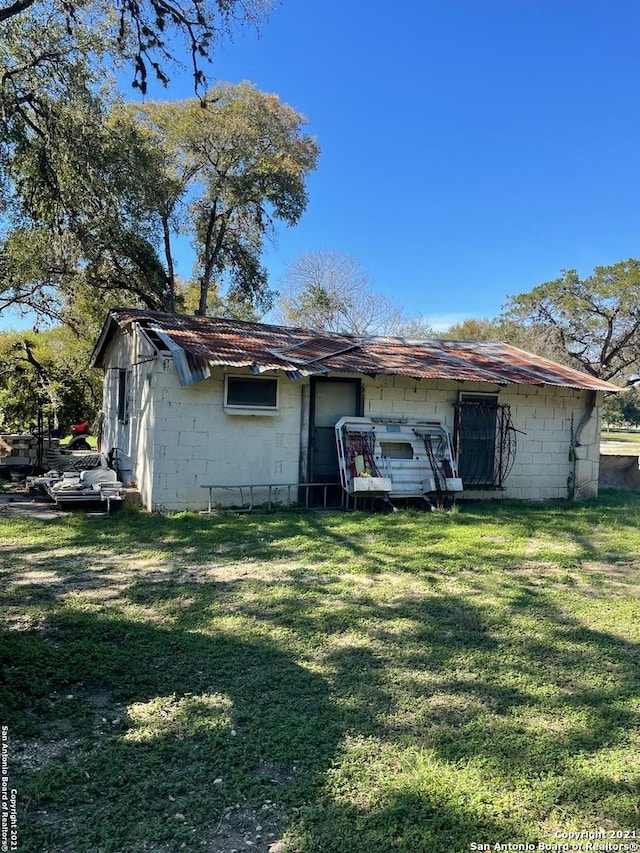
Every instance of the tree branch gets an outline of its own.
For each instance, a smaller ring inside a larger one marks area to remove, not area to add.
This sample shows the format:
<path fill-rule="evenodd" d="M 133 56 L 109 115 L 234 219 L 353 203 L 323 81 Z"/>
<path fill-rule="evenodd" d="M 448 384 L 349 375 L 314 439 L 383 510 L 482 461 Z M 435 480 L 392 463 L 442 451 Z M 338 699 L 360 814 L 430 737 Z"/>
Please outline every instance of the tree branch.
<path fill-rule="evenodd" d="M 8 6 L 0 8 L 0 22 L 7 20 L 23 12 L 32 6 L 35 0 L 15 0 L 17 1 Z"/>

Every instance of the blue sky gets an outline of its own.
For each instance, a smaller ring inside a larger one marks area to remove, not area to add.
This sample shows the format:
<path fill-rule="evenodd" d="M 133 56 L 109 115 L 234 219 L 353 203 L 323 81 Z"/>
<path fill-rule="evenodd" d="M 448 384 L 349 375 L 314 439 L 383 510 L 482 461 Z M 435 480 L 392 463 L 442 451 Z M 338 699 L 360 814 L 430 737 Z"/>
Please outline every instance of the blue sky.
<path fill-rule="evenodd" d="M 298 227 L 280 230 L 277 247 L 266 256 L 275 287 L 286 263 L 303 253 L 327 247 L 355 256 L 382 292 L 442 326 L 451 318 L 496 316 L 508 295 L 524 292 L 572 267 L 587 275 L 593 267 L 640 255 L 640 172 L 638 136 L 640 5 L 626 0 L 406 0 L 400 4 L 329 1 L 283 0 L 257 35 L 248 29 L 218 51 L 212 70 L 217 78 L 235 83 L 245 78 L 304 113 L 322 151 L 318 169 L 309 181 L 310 203 Z"/>
<path fill-rule="evenodd" d="M 258 33 L 248 27 L 219 47 L 210 70 L 212 78 L 232 82 L 248 80 L 304 113 L 321 149 L 320 165 L 308 183 L 310 201 L 304 217 L 294 229 L 279 228 L 277 244 L 265 257 L 275 289 L 287 263 L 307 251 L 330 249 L 354 256 L 373 281 L 374 287 L 403 305 L 408 314 L 422 314 L 440 329 L 463 317 L 495 317 L 509 295 L 524 292 L 572 267 L 586 276 L 594 267 L 640 255 L 639 71 L 640 5 L 630 0 L 411 0 L 398 4 L 340 0 L 282 0 Z M 187 77 L 175 79 L 168 93 L 156 87 L 150 97 L 183 97 L 193 94 Z"/>

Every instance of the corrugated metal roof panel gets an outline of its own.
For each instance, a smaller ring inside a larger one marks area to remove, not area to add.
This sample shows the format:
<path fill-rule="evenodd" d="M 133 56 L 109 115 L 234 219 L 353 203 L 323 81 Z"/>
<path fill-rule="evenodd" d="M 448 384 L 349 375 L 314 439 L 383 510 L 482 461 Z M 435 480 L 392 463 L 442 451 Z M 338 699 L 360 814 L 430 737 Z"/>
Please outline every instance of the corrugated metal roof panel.
<path fill-rule="evenodd" d="M 130 309 L 113 309 L 96 347 L 91 363 L 100 367 L 114 330 L 136 324 L 153 330 L 174 348 L 182 349 L 180 377 L 184 385 L 202 379 L 211 366 L 249 368 L 258 373 L 270 370 L 281 370 L 296 376 L 333 372 L 373 375 L 400 375 L 415 378 L 437 378 L 458 381 L 477 381 L 500 384 L 549 385 L 588 390 L 618 391 L 612 384 L 503 343 L 437 340 L 433 341 L 416 341 L 393 337 L 320 334 L 311 330 L 225 319 L 166 314 Z"/>
<path fill-rule="evenodd" d="M 352 341 L 338 336 L 330 338 L 324 337 L 317 337 L 307 341 L 290 346 L 280 351 L 272 351 L 277 355 L 302 364 L 308 364 L 352 350 L 358 345 Z"/>

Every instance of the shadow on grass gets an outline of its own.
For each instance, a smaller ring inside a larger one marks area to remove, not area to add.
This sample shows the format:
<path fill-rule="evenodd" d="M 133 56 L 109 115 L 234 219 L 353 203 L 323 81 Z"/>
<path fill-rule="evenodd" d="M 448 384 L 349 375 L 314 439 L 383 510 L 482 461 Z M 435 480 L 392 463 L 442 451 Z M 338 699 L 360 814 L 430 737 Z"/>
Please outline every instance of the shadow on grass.
<path fill-rule="evenodd" d="M 198 591 L 194 600 L 168 609 L 184 630 L 203 630 L 211 619 L 225 614 L 251 621 L 258 632 L 301 636 L 315 649 L 327 673 L 332 717 L 346 737 L 370 738 L 395 750 L 373 784 L 381 790 L 380 799 L 365 808 L 358 801 L 372 790 L 358 792 L 376 756 L 362 760 L 351 782 L 327 783 L 315 790 L 296 826 L 305 852 L 390 849 L 445 853 L 468 850 L 471 843 L 554 841 L 541 829 L 546 823 L 561 829 L 568 814 L 574 827 L 599 815 L 615 826 L 625 827 L 636 806 L 638 785 L 626 761 L 637 752 L 640 711 L 636 698 L 640 684 L 640 648 L 637 643 L 583 625 L 546 592 L 516 577 L 499 613 L 469 595 L 432 593 L 380 603 L 371 594 L 352 595 L 345 604 L 345 589 L 290 578 L 277 585 L 252 579 L 243 597 L 235 583 L 215 583 Z M 440 766 L 426 774 L 399 775 L 399 783 L 388 790 L 388 774 L 405 774 L 399 757 L 404 752 L 432 751 Z M 160 610 L 174 600 L 177 591 L 138 581 L 128 589 L 128 597 L 137 604 L 152 601 Z M 460 788 L 433 785 L 442 767 L 464 776 L 468 767 L 476 770 Z M 494 814 L 503 791 L 520 792 L 511 800 L 511 813 Z M 487 783 L 486 801 L 474 802 L 473 790 Z"/>
<path fill-rule="evenodd" d="M 45 632 L 13 631 L 1 636 L 3 685 L 0 719 L 9 726 L 13 749 L 23 737 L 35 736 L 41 749 L 26 769 L 16 764 L 11 784 L 19 790 L 21 851 L 176 849 L 227 849 L 215 832 L 229 807 L 248 804 L 259 811 L 236 838 L 238 848 L 244 847 L 244 839 L 254 839 L 254 850 L 267 849 L 266 844 L 255 846 L 255 825 L 261 824 L 276 840 L 292 804 L 312 800 L 340 736 L 325 683 L 273 648 L 221 633 L 210 636 L 131 623 L 115 615 L 60 611 L 50 619 Z"/>
<path fill-rule="evenodd" d="M 564 502 L 536 504 L 497 501 L 460 503 L 459 512 L 430 515 L 405 511 L 392 515 L 287 512 L 244 515 L 225 513 L 209 516 L 190 513 L 162 516 L 128 511 L 102 521 L 77 513 L 56 521 L 24 522 L 25 541 L 0 554 L 0 561 L 11 568 L 18 561 L 42 560 L 43 540 L 49 531 L 60 552 L 47 556 L 48 565 L 64 574 L 69 568 L 69 549 L 77 549 L 89 542 L 126 566 L 128 560 L 153 559 L 178 576 L 180 565 L 232 565 L 242 562 L 291 561 L 298 564 L 291 572 L 303 572 L 310 566 L 316 571 L 342 564 L 353 571 L 365 571 L 370 574 L 390 572 L 430 573 L 429 579 L 437 586 L 442 569 L 457 571 L 461 566 L 472 571 L 485 566 L 512 569 L 523 542 L 537 540 L 533 559 L 550 560 L 571 569 L 588 560 L 629 561 L 635 559 L 634 536 L 640 524 L 640 494 L 606 489 L 597 500 L 581 503 Z M 603 526 L 619 532 L 614 545 L 606 545 L 600 532 Z M 376 559 L 371 561 L 368 540 L 375 539 Z M 496 532 L 496 536 L 475 534 L 481 528 Z M 37 535 L 30 543 L 27 536 L 35 530 Z M 554 546 L 567 545 L 565 554 Z M 545 543 L 550 545 L 549 555 L 544 554 Z M 407 542 L 416 544 L 408 553 Z M 514 538 L 519 544 L 512 548 Z"/>
<path fill-rule="evenodd" d="M 469 850 L 471 842 L 535 842 L 546 824 L 569 818 L 582 829 L 604 814 L 614 826 L 631 826 L 638 781 L 619 754 L 637 755 L 639 644 L 582 625 L 547 592 L 513 576 L 497 613 L 480 597 L 431 589 L 388 601 L 324 577 L 299 577 L 294 570 L 282 579 L 185 582 L 178 577 L 134 578 L 116 602 L 52 595 L 49 586 L 24 586 L 40 624 L 0 636 L 3 685 L 0 716 L 14 734 L 59 744 L 61 751 L 19 776 L 24 850 L 79 851 L 226 849 L 216 834 L 226 809 L 239 803 L 272 815 L 272 831 L 291 825 L 302 853 L 368 853 L 373 850 L 449 853 Z M 368 550 L 357 534 L 336 533 L 328 516 L 228 518 L 110 519 L 102 529 L 103 546 L 116 554 L 161 547 L 181 559 L 235 563 L 242 559 L 273 561 L 301 554 L 310 565 L 336 546 L 357 559 Z M 431 525 L 435 541 L 447 524 L 471 526 L 489 518 L 515 528 L 579 538 L 583 555 L 593 548 L 589 531 L 623 504 L 616 496 L 602 498 L 596 507 L 468 507 Z M 415 529 L 408 519 L 374 519 L 366 528 L 402 539 Z M 78 545 L 97 522 L 79 519 L 68 522 L 68 545 Z M 411 768 L 405 756 L 433 755 L 432 766 Z M 146 612 L 137 623 L 119 607 L 125 603 Z M 98 588 L 103 574 L 83 569 L 88 585 Z M 617 523 L 631 528 L 637 502 Z M 237 620 L 227 631 L 216 630 L 217 618 Z M 39 550 L 27 546 L 15 550 L 20 560 Z M 241 550 L 218 553 L 217 547 L 231 543 Z M 64 572 L 64 555 L 54 566 Z M 608 755 L 615 764 L 605 773 Z"/>

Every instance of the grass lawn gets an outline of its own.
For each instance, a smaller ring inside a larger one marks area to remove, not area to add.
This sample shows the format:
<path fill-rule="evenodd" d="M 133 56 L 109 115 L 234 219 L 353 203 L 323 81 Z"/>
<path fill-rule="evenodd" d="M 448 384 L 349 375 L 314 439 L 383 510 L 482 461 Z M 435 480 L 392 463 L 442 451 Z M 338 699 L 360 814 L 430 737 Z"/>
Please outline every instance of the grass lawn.
<path fill-rule="evenodd" d="M 8 728 L 10 787 L 16 789 L 19 851 L 262 851 L 309 853 L 467 853 L 474 845 L 562 843 L 561 833 L 632 831 L 640 824 L 640 496 L 610 491 L 593 503 L 560 505 L 470 504 L 448 513 L 349 514 L 179 515 L 166 518 L 126 512 L 103 520 L 75 514 L 56 521 L 0 518 L 1 663 L 0 723 Z"/>
<path fill-rule="evenodd" d="M 636 454 L 640 455 L 640 430 L 624 430 L 616 429 L 608 430 L 603 428 L 601 435 L 601 452 L 612 454 Z"/>
<path fill-rule="evenodd" d="M 84 436 L 84 437 L 87 442 L 93 450 L 96 450 L 98 441 L 97 436 L 88 434 Z M 60 445 L 68 445 L 71 440 L 76 436 L 69 434 L 60 438 Z"/>

